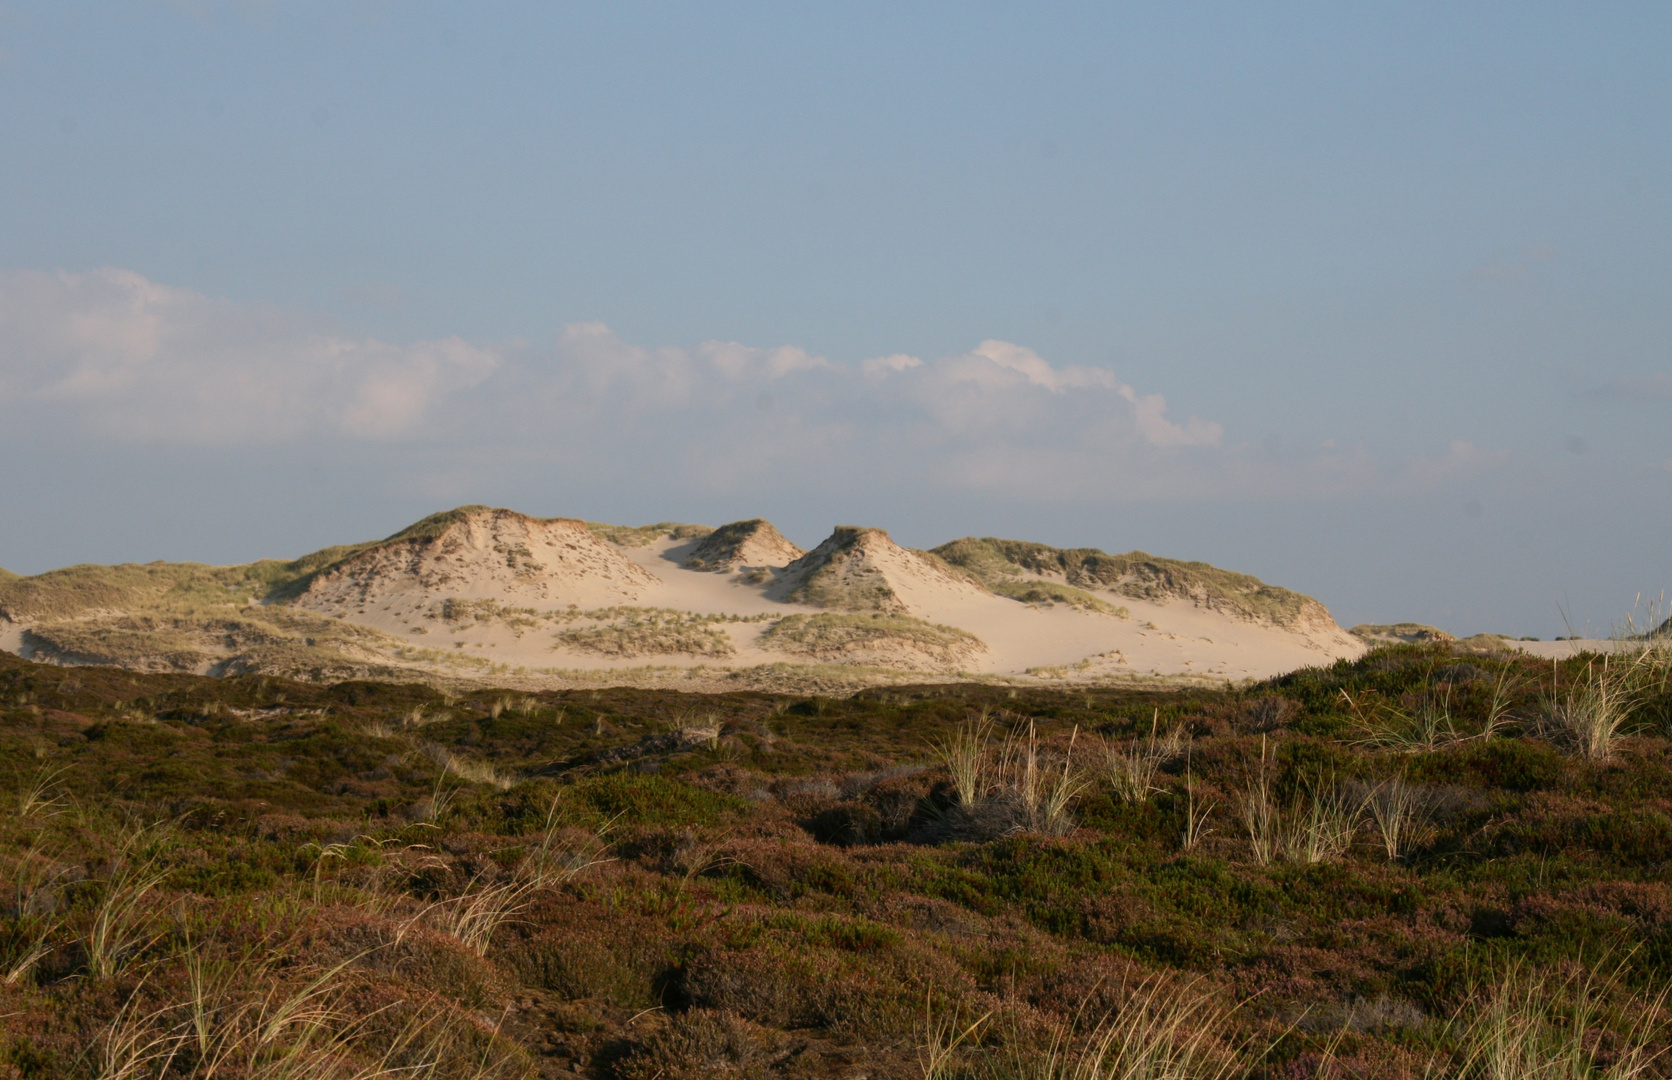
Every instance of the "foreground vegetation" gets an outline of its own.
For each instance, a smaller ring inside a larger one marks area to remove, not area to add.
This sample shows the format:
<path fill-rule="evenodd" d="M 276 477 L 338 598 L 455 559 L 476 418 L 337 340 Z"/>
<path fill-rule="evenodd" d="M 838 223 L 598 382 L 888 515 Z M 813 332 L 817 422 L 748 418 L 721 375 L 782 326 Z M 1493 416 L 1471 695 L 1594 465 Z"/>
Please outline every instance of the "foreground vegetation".
<path fill-rule="evenodd" d="M 450 693 L 416 685 L 295 683 L 253 675 L 220 679 L 0 662 L 0 1077 L 900 1077 L 975 1080 L 1351 1076 L 1620 1077 L 1666 1075 L 1672 950 L 1672 706 L 1663 651 L 1648 643 L 1631 652 L 1551 663 L 1407 644 L 1242 691 L 1043 691 L 986 686 L 884 687 L 843 698 L 634 690 Z"/>

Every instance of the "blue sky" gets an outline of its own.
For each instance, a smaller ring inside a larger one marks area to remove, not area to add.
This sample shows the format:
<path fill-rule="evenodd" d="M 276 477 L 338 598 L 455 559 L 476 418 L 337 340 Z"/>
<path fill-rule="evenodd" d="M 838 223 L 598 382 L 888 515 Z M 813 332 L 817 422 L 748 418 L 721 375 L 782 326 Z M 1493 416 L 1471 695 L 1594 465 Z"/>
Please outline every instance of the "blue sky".
<path fill-rule="evenodd" d="M 839 522 L 881 524 L 912 545 L 980 533 L 1205 559 L 1318 595 L 1344 623 L 1419 619 L 1460 632 L 1564 633 L 1563 617 L 1604 630 L 1643 593 L 1672 585 L 1664 539 L 1672 522 L 1672 139 L 1672 9 L 1662 4 L 744 4 L 14 3 L 0 1 L 0 446 L 0 566 L 27 573 L 79 560 L 241 560 L 385 534 L 429 511 L 470 500 L 621 523 L 768 516 L 805 545 Z"/>

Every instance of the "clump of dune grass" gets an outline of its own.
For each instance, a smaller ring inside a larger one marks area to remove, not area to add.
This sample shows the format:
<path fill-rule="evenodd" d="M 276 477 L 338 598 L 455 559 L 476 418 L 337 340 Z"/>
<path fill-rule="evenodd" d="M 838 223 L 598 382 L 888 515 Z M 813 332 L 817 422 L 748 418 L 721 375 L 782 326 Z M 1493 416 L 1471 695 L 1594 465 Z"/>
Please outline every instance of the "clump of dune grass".
<path fill-rule="evenodd" d="M 974 537 L 951 541 L 930 552 L 990 587 L 1040 575 L 1062 580 L 1071 587 L 1092 592 L 1112 592 L 1135 599 L 1165 602 L 1172 599 L 1189 599 L 1196 604 L 1239 617 L 1289 627 L 1323 610 L 1314 600 L 1289 590 L 1265 584 L 1254 576 L 1223 570 L 1201 562 L 1188 562 L 1156 557 L 1140 551 L 1112 555 L 1096 549 L 1059 549 L 1033 542 Z"/>
<path fill-rule="evenodd" d="M 924 1041 L 919 1048 L 919 1059 L 924 1080 L 945 1080 L 968 1073 L 959 1067 L 959 1050 L 978 1036 L 982 1028 L 992 1016 L 991 1010 L 967 1024 L 958 1016 L 936 1018 L 933 1006 L 933 991 L 925 993 Z"/>
<path fill-rule="evenodd" d="M 587 613 L 587 617 L 599 620 L 590 625 L 562 630 L 555 635 L 557 646 L 608 657 L 630 658 L 645 655 L 685 655 L 721 658 L 733 655 L 736 650 L 727 634 L 710 625 L 719 620 L 694 613 L 652 608 L 621 608 Z"/>
<path fill-rule="evenodd" d="M 1210 802 L 1203 806 L 1198 806 L 1193 776 L 1187 767 L 1185 779 L 1185 823 L 1181 837 L 1181 848 L 1186 851 L 1194 849 L 1210 830 L 1209 819 L 1217 804 Z"/>
<path fill-rule="evenodd" d="M 1001 753 L 998 774 L 1000 781 L 1008 787 L 1023 810 L 1026 830 L 1049 835 L 1062 835 L 1073 828 L 1069 813 L 1071 802 L 1087 787 L 1087 781 L 1073 761 L 1074 748 L 1078 738 L 1078 728 L 1071 735 L 1068 748 L 1059 754 L 1042 754 L 1035 723 L 1030 717 L 1025 737 L 1018 732 L 1008 739 Z"/>
<path fill-rule="evenodd" d="M 1369 748 L 1408 753 L 1431 752 L 1460 741 L 1466 737 L 1452 708 L 1450 684 L 1438 693 L 1426 690 L 1409 703 L 1391 701 L 1371 691 L 1364 691 L 1356 696 L 1343 689 L 1339 693 L 1354 720 L 1358 744 Z"/>
<path fill-rule="evenodd" d="M 615 861 L 608 853 L 607 837 L 620 815 L 606 819 L 588 832 L 580 843 L 566 842 L 560 837 L 560 821 L 563 809 L 561 796 L 553 799 L 548 807 L 539 841 L 518 868 L 519 877 L 535 889 L 550 888 L 570 880 L 589 868 Z"/>
<path fill-rule="evenodd" d="M 961 723 L 950 736 L 933 744 L 938 756 L 949 774 L 958 804 L 964 807 L 971 807 L 987 793 L 988 758 L 992 727 L 990 710 L 983 709 L 978 715 Z"/>
<path fill-rule="evenodd" d="M 1535 731 L 1575 755 L 1594 761 L 1604 761 L 1611 757 L 1637 703 L 1631 684 L 1633 674 L 1632 663 L 1611 664 L 1612 656 L 1586 662 L 1582 676 L 1562 686 L 1559 667 L 1553 664 L 1552 686 L 1541 702 L 1535 723 Z"/>
<path fill-rule="evenodd" d="M 515 778 L 505 775 L 490 763 L 459 754 L 432 742 L 424 747 L 425 753 L 445 772 L 471 783 L 485 784 L 501 791 L 510 790 L 516 783 Z"/>
<path fill-rule="evenodd" d="M 1178 757 L 1189 743 L 1189 734 L 1183 727 L 1175 727 L 1163 735 L 1158 733 L 1159 713 L 1156 709 L 1147 738 L 1135 738 L 1123 745 L 1105 741 L 1101 746 L 1103 773 L 1115 797 L 1123 802 L 1140 803 L 1147 801 L 1151 793 L 1159 790 L 1154 781 L 1162 766 Z"/>
<path fill-rule="evenodd" d="M 1397 861 L 1407 853 L 1426 820 L 1426 803 L 1420 792 L 1400 776 L 1381 783 L 1368 792 L 1364 800 L 1364 807 L 1373 824 L 1388 860 Z"/>
<path fill-rule="evenodd" d="M 1285 839 L 1285 854 L 1294 861 L 1306 864 L 1314 864 L 1332 860 L 1343 855 L 1352 847 L 1362 815 L 1362 807 L 1356 805 L 1338 788 L 1330 788 L 1320 785 L 1298 798 L 1296 808 L 1291 814 L 1292 825 Z"/>
<path fill-rule="evenodd" d="M 878 654 L 916 654 L 933 665 L 947 667 L 961 663 L 983 648 L 982 641 L 966 631 L 904 615 L 876 614 L 845 614 L 829 613 L 786 616 L 761 635 L 761 644 L 770 649 L 832 661 L 855 659 Z"/>
<path fill-rule="evenodd" d="M 470 1080 L 528 1075 L 526 1065 L 490 1039 L 478 1049 L 468 1046 L 483 1040 L 462 1035 L 459 1022 L 427 1003 L 408 1002 L 367 1011 L 354 1008 L 348 971 L 360 955 L 312 972 L 294 956 L 212 961 L 194 946 L 180 960 L 186 974 L 184 989 L 168 994 L 132 994 L 94 1041 L 90 1055 L 93 1075 L 102 1080 L 136 1080 L 178 1075 L 207 1080 L 220 1077 L 271 1080 L 394 1080 L 398 1077 L 454 1077 Z"/>
<path fill-rule="evenodd" d="M 538 885 L 532 881 L 514 881 L 492 884 L 474 878 L 461 896 L 433 903 L 425 912 L 426 920 L 437 929 L 453 937 L 479 955 L 485 955 L 495 931 L 527 907 L 528 896 Z"/>
<path fill-rule="evenodd" d="M 1042 1049 L 1023 1039 L 1011 1039 L 1009 1048 L 976 1067 L 957 1073 L 946 1063 L 938 1073 L 925 1072 L 925 1077 L 961 1075 L 989 1080 L 1229 1080 L 1247 1075 L 1260 1054 L 1232 1029 L 1236 1008 L 1223 1002 L 1204 978 L 1151 975 L 1120 991 L 1123 1004 L 1088 1027 L 1077 1020 L 1053 1026 Z M 954 1044 L 940 1056 L 944 1063 L 958 1047 Z"/>
<path fill-rule="evenodd" d="M 1030 832 L 1061 836 L 1072 830 L 1071 805 L 1089 784 L 1086 772 L 1073 758 L 1079 735 L 1077 728 L 1071 733 L 1067 747 L 1060 750 L 1044 745 L 1033 720 L 997 739 L 997 730 L 987 709 L 962 724 L 945 740 L 934 745 L 951 778 L 959 818 L 980 833 Z"/>
<path fill-rule="evenodd" d="M 89 971 L 95 978 L 109 978 L 121 971 L 131 957 L 158 935 L 152 924 L 149 898 L 167 878 L 167 870 L 159 866 L 156 856 L 143 853 L 151 838 L 145 831 L 130 834 L 116 854 L 114 870 L 104 883 L 101 897 L 95 907 L 82 945 Z"/>
<path fill-rule="evenodd" d="M 1130 616 L 1127 608 L 1109 603 L 1084 590 L 1042 579 L 1018 579 L 992 582 L 987 586 L 993 593 L 1035 606 L 1051 607 L 1058 604 L 1124 619 Z"/>
<path fill-rule="evenodd" d="M 43 765 L 29 778 L 20 785 L 17 795 L 17 816 L 25 820 L 50 818 L 62 813 L 65 799 L 58 782 L 66 770 L 62 767 L 55 768 Z"/>
<path fill-rule="evenodd" d="M 1240 800 L 1240 815 L 1249 838 L 1251 855 L 1262 866 L 1282 859 L 1308 864 L 1330 861 L 1348 852 L 1355 840 L 1364 808 L 1338 787 L 1318 781 L 1296 792 L 1287 806 L 1281 805 L 1274 789 L 1266 744 L 1263 737 L 1261 760 Z"/>
<path fill-rule="evenodd" d="M 1471 1006 L 1466 1006 L 1453 1021 L 1449 1031 L 1458 1049 L 1454 1060 L 1431 1060 L 1428 1076 L 1454 1076 L 1492 1080 L 1635 1080 L 1640 1077 L 1661 1075 L 1666 1046 L 1658 1041 L 1650 1025 L 1669 995 L 1664 988 L 1651 1000 L 1636 1002 L 1621 1032 L 1616 1033 L 1607 1061 L 1598 1060 L 1595 1030 L 1604 1018 L 1604 1001 L 1618 979 L 1588 975 L 1550 978 L 1521 963 L 1511 963 Z"/>

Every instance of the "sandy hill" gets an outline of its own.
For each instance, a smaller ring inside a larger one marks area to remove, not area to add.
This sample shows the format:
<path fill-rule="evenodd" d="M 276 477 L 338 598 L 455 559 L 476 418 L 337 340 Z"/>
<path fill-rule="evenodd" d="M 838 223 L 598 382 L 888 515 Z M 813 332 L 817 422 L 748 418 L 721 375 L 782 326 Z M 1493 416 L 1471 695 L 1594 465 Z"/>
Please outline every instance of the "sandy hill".
<path fill-rule="evenodd" d="M 932 676 L 1037 681 L 1236 681 L 1361 654 L 1366 644 L 1340 629 L 1316 600 L 1205 564 L 993 539 L 964 539 L 927 552 L 901 547 L 883 529 L 843 526 L 806 553 L 761 519 L 712 528 L 678 523 L 623 527 L 469 505 L 429 517 L 382 540 L 327 548 L 301 558 L 226 567 L 177 564 L 72 567 L 32 577 L 0 579 L 0 647 L 41 660 L 208 673 L 268 672 L 318 680 L 351 677 L 485 679 L 520 685 L 631 683 L 720 688 L 752 685 L 832 687 Z"/>
<path fill-rule="evenodd" d="M 883 529 L 840 526 L 816 548 L 785 567 L 772 592 L 786 602 L 847 611 L 880 612 L 890 614 L 921 614 L 949 594 L 969 598 L 986 595 L 989 591 L 931 554 L 899 547 Z"/>
<path fill-rule="evenodd" d="M 774 526 L 762 519 L 751 519 L 724 525 L 703 537 L 686 558 L 683 564 L 686 568 L 719 572 L 741 569 L 783 567 L 807 554 L 801 548 L 787 540 Z"/>
<path fill-rule="evenodd" d="M 488 599 L 507 604 L 578 603 L 593 606 L 634 602 L 658 583 L 656 577 L 626 557 L 621 547 L 599 538 L 585 522 L 575 519 L 539 519 L 502 509 L 467 507 L 429 518 L 387 540 L 359 551 L 316 573 L 293 601 L 298 608 L 343 617 L 372 607 L 421 613 L 441 598 Z"/>

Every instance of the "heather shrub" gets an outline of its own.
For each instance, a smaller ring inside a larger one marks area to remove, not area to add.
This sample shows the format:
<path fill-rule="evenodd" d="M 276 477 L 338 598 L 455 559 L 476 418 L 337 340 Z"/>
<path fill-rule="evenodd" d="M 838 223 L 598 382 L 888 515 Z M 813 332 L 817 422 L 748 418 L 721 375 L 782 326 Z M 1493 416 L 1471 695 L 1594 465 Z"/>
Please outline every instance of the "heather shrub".
<path fill-rule="evenodd" d="M 765 1080 L 774 1074 L 770 1066 L 782 1038 L 770 1029 L 758 1027 L 730 1012 L 698 1008 L 672 1016 L 666 1024 L 633 1045 L 629 1053 L 615 1067 L 615 1075 L 624 1080 L 666 1080 L 677 1077 L 693 1080 Z"/>

